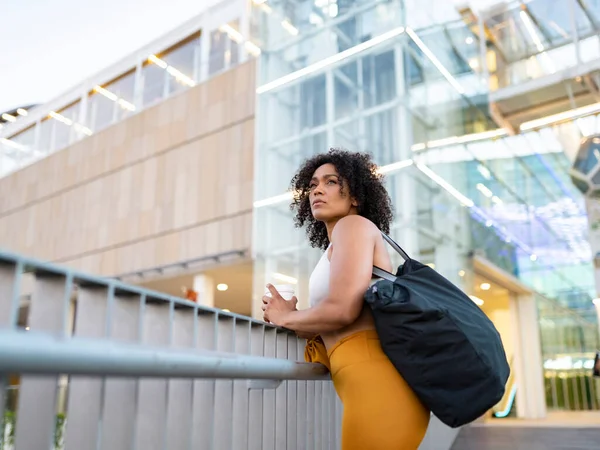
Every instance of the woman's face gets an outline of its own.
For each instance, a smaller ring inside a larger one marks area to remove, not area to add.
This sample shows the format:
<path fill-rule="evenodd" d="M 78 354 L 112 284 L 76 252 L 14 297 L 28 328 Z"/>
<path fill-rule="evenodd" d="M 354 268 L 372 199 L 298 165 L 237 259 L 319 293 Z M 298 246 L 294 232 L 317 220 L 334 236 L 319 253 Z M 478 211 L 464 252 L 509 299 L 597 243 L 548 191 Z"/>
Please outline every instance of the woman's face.
<path fill-rule="evenodd" d="M 326 222 L 333 220 L 338 220 L 350 214 L 357 214 L 357 202 L 350 197 L 347 183 L 341 180 L 335 167 L 333 164 L 328 163 L 321 166 L 314 172 L 310 185 L 309 201 L 310 201 L 312 215 L 316 220 Z M 344 182 L 344 194 L 340 191 Z"/>

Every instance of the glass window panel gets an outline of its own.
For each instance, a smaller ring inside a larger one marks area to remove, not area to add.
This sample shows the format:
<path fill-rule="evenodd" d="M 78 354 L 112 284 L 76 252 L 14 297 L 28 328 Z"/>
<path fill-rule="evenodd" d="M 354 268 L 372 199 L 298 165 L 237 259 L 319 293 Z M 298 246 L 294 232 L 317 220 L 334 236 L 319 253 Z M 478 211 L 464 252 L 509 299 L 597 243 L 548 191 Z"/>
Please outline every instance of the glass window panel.
<path fill-rule="evenodd" d="M 417 144 L 424 143 L 428 141 L 429 131 L 429 127 L 427 123 L 423 120 L 420 114 L 411 114 L 410 119 L 412 123 L 411 125 L 412 131 L 412 141 Z"/>
<path fill-rule="evenodd" d="M 363 72 L 363 80 L 365 100 L 365 107 L 371 107 L 392 100 L 396 97 L 396 76 L 394 58 L 394 51 L 387 51 L 377 55 L 370 55 L 365 57 L 362 62 Z"/>
<path fill-rule="evenodd" d="M 11 147 L 1 142 L 0 143 L 0 176 L 5 175 L 17 169 L 18 167 L 18 163 L 17 159 L 18 155 L 15 150 Z"/>
<path fill-rule="evenodd" d="M 115 117 L 116 109 L 117 106 L 114 101 L 107 98 L 100 94 L 93 92 L 88 99 L 88 119 L 91 126 L 92 130 L 97 131 L 106 127 L 112 123 Z"/>
<path fill-rule="evenodd" d="M 434 225 L 433 216 L 433 211 L 432 207 L 435 194 L 435 188 L 428 184 L 423 182 L 422 178 L 410 175 L 405 171 L 400 171 L 395 177 L 396 182 L 398 185 L 400 180 L 397 177 L 412 176 L 416 184 L 414 191 L 416 195 L 416 206 L 417 224 L 418 228 L 433 229 Z M 398 192 L 398 188 L 396 188 L 394 192 Z M 427 250 L 424 246 L 421 250 Z"/>
<path fill-rule="evenodd" d="M 50 153 L 53 147 L 53 136 L 54 126 L 56 121 L 52 118 L 46 117 L 41 121 L 40 126 L 40 134 L 38 144 L 38 148 L 41 152 L 45 154 Z"/>
<path fill-rule="evenodd" d="M 370 116 L 365 119 L 366 123 L 366 131 L 367 151 L 372 154 L 377 164 L 382 165 L 389 164 L 399 160 L 398 154 L 400 150 L 396 144 L 396 138 L 398 131 L 396 109 L 389 109 Z"/>
<path fill-rule="evenodd" d="M 225 69 L 237 64 L 239 61 L 239 44 L 232 40 L 227 33 L 218 29 L 211 31 L 210 36 L 209 63 L 209 75 L 212 75 Z M 235 30 L 238 30 L 240 21 L 236 20 L 229 23 L 228 25 Z"/>
<path fill-rule="evenodd" d="M 582 310 L 565 304 L 559 299 L 551 299 L 537 296 L 536 300 L 540 325 L 542 354 L 544 365 L 544 370 L 548 406 L 556 409 L 575 409 L 575 395 L 581 407 L 581 403 L 592 405 L 597 395 L 591 379 L 582 380 L 586 377 L 591 377 L 595 353 L 599 347 L 598 327 L 594 317 Z M 577 387 L 577 391 L 571 389 L 577 377 L 582 381 L 591 381 L 580 383 Z"/>
<path fill-rule="evenodd" d="M 227 51 L 227 35 L 219 30 L 213 30 L 210 34 L 209 68 L 209 75 L 223 70 L 225 66 L 225 55 Z"/>
<path fill-rule="evenodd" d="M 327 149 L 327 137 L 325 132 L 304 137 L 296 140 L 288 144 L 284 144 L 277 147 L 269 149 L 263 156 L 262 162 L 257 167 L 256 179 L 265 181 L 256 184 L 255 188 L 256 198 L 261 199 L 267 198 L 271 196 L 279 195 L 288 189 L 291 179 L 295 172 L 303 161 L 308 158 L 319 153 L 324 153 Z"/>
<path fill-rule="evenodd" d="M 295 168 L 297 169 L 300 165 L 302 160 L 309 158 L 320 153 L 324 153 L 328 150 L 328 146 L 327 137 L 326 133 L 320 133 L 315 135 L 307 137 L 301 140 L 300 145 L 302 150 L 299 154 L 301 159 L 297 161 Z"/>
<path fill-rule="evenodd" d="M 430 32 L 426 34 L 422 34 L 420 37 L 423 42 L 431 51 L 448 71 L 454 75 L 466 73 L 471 71 L 466 59 L 458 50 L 451 38 L 450 32 L 444 27 L 434 32 Z"/>
<path fill-rule="evenodd" d="M 103 87 L 118 97 L 116 101 L 118 106 L 117 106 L 115 111 L 116 117 L 116 121 L 122 120 L 130 115 L 134 113 L 135 95 L 135 70 L 131 70 L 131 71 L 122 76 L 118 79 L 109 83 L 109 84 Z"/>
<path fill-rule="evenodd" d="M 9 138 L 7 143 L 2 144 L 0 148 L 4 155 L 2 163 L 3 165 L 2 170 L 10 171 L 29 163 L 40 156 L 42 155 L 35 151 L 35 125 Z"/>
<path fill-rule="evenodd" d="M 422 83 L 424 80 L 424 76 L 423 71 L 421 67 L 413 55 L 405 51 L 404 57 L 405 71 L 405 76 L 409 79 L 408 83 L 412 86 L 413 85 Z M 412 41 L 408 44 L 415 44 Z"/>
<path fill-rule="evenodd" d="M 32 150 L 34 146 L 35 142 L 35 124 L 25 130 L 20 132 L 16 135 L 13 136 L 9 139 L 15 142 L 22 146 L 26 150 Z"/>
<path fill-rule="evenodd" d="M 230 51 L 229 60 L 229 67 L 237 65 L 239 62 L 239 49 L 240 45 L 234 41 L 230 39 L 229 42 L 229 53 Z M 230 22 L 229 25 L 236 30 L 239 29 L 239 23 L 236 19 L 236 21 Z"/>
<path fill-rule="evenodd" d="M 135 68 L 121 76 L 95 89 L 89 97 L 88 115 L 87 120 L 91 126 L 87 126 L 94 131 L 98 131 L 117 121 L 122 120 L 132 114 L 135 110 Z"/>
<path fill-rule="evenodd" d="M 332 145 L 339 148 L 344 148 L 353 151 L 359 151 L 363 147 L 360 142 L 359 131 L 359 120 L 353 120 L 348 123 L 336 127 L 334 131 L 334 141 Z"/>
<path fill-rule="evenodd" d="M 199 33 L 195 33 L 194 35 L 188 38 L 183 42 L 164 52 L 161 57 L 165 62 L 184 75 L 189 80 L 195 80 L 197 77 L 197 61 L 199 57 L 200 48 Z M 168 81 L 168 93 L 171 94 L 185 90 L 191 86 L 183 79 L 179 79 L 175 76 L 170 75 Z"/>
<path fill-rule="evenodd" d="M 11 138 L 12 141 L 20 145 L 21 149 L 17 151 L 17 158 L 20 165 L 28 164 L 36 159 L 39 159 L 42 155 L 35 147 L 35 139 L 36 127 L 34 125 L 16 135 Z"/>
<path fill-rule="evenodd" d="M 52 118 L 54 122 L 54 133 L 53 146 L 52 150 L 59 150 L 69 145 L 74 139 L 76 135 L 74 125 L 79 120 L 80 102 L 78 101 L 71 105 L 56 112 L 64 119 Z"/>
<path fill-rule="evenodd" d="M 415 61 L 421 72 L 422 82 L 438 80 L 443 78 L 443 76 L 438 68 L 434 65 L 429 57 L 425 55 L 419 46 L 411 39 L 408 43 L 406 54 L 411 56 Z M 432 39 L 426 35 L 420 37 Z M 437 50 L 438 54 L 439 50 Z"/>
<path fill-rule="evenodd" d="M 594 19 L 597 23 L 600 23 L 600 0 L 582 0 L 581 3 L 586 10 L 588 14 L 590 14 Z"/>
<path fill-rule="evenodd" d="M 335 90 L 335 113 L 336 119 L 344 118 L 355 113 L 355 112 L 358 107 L 358 91 L 360 88 L 358 85 L 356 62 L 353 62 L 333 71 Z"/>
<path fill-rule="evenodd" d="M 519 11 L 509 10 L 498 14 L 487 19 L 487 24 L 496 41 L 496 45 L 500 48 L 503 55 L 505 55 L 508 61 L 514 61 L 519 59 L 526 54 L 529 48 L 529 53 L 535 52 L 535 45 L 532 41 L 530 36 L 524 32 L 522 22 L 519 18 Z"/>
<path fill-rule="evenodd" d="M 320 75 L 307 80 L 301 84 L 300 91 L 300 95 L 298 100 L 300 103 L 300 129 L 311 128 L 324 124 L 327 120 L 326 89 L 326 79 L 325 75 Z"/>
<path fill-rule="evenodd" d="M 268 113 L 258 119 L 264 137 L 264 141 L 269 147 L 278 141 L 292 139 L 297 136 L 301 129 L 301 124 L 299 119 L 301 108 L 299 101 L 301 89 L 301 85 L 295 85 L 285 89 L 273 95 L 269 95 L 270 108 Z M 273 126 L 276 122 L 277 126 Z"/>
<path fill-rule="evenodd" d="M 356 45 L 360 42 L 358 37 L 356 16 L 353 16 L 342 22 L 337 25 L 336 29 L 338 36 L 337 40 L 338 48 L 338 52 L 341 52 Z"/>
<path fill-rule="evenodd" d="M 362 1 L 342 1 L 331 2 L 331 11 L 325 0 L 319 0 L 319 6 L 311 7 L 308 2 L 284 2 L 280 4 L 269 3 L 269 9 L 273 10 L 272 15 L 261 12 L 259 22 L 254 24 L 253 29 L 260 31 L 256 41 L 261 43 L 270 60 L 274 61 L 267 71 L 262 71 L 259 82 L 262 84 L 316 62 L 381 35 L 404 24 L 401 2 L 397 0 L 388 1 L 381 3 L 370 0 Z M 300 33 L 289 33 L 281 23 L 287 16 Z M 285 4 L 295 12 L 293 20 L 287 12 L 281 11 Z M 295 43 L 286 47 L 285 43 L 302 38 L 301 45 Z M 264 10 L 265 5 L 258 5 L 254 8 Z M 389 39 L 389 44 L 402 38 Z M 345 17 L 341 11 L 349 11 Z M 306 30 L 312 32 L 304 36 Z"/>
<path fill-rule="evenodd" d="M 144 107 L 151 105 L 162 99 L 165 93 L 165 84 L 169 75 L 164 69 L 151 62 L 146 62 L 143 67 L 142 71 L 143 77 L 143 103 Z"/>
<path fill-rule="evenodd" d="M 459 24 L 451 24 L 446 28 L 448 36 L 456 52 L 461 56 L 463 61 L 466 61 L 470 68 L 477 71 L 481 71 L 480 62 L 480 47 L 479 36 L 474 32 L 476 28 L 471 29 L 465 26 L 463 22 Z"/>
<path fill-rule="evenodd" d="M 527 6 L 531 13 L 536 20 L 542 31 L 544 36 L 548 38 L 555 45 L 564 43 L 572 40 L 572 13 L 575 12 L 575 19 L 579 37 L 589 34 L 591 30 L 591 24 L 580 7 L 575 1 L 553 0 L 535 0 L 530 2 Z M 570 9 L 574 6 L 574 10 Z"/>

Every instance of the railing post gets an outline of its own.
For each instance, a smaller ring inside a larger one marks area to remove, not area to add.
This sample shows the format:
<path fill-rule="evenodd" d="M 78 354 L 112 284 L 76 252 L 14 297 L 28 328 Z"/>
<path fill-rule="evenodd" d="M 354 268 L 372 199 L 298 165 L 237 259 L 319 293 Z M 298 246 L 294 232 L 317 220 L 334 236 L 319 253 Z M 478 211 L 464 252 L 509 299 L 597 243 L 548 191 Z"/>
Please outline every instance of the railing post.
<path fill-rule="evenodd" d="M 323 416 L 322 405 L 322 399 L 324 394 L 323 389 L 323 383 L 320 381 L 315 381 L 313 404 L 312 406 L 314 411 L 314 423 L 312 428 L 314 436 L 314 446 L 315 450 L 322 450 L 323 446 L 322 431 Z"/>
<path fill-rule="evenodd" d="M 289 382 L 285 381 L 279 385 L 275 391 L 275 448 L 278 449 L 286 448 L 287 442 L 286 427 L 287 429 L 287 389 Z M 288 359 L 288 344 L 287 346 L 288 333 L 277 329 L 276 338 L 276 357 L 280 359 Z"/>
<path fill-rule="evenodd" d="M 231 428 L 233 420 L 233 380 L 216 380 L 215 387 L 214 419 L 213 428 L 213 450 L 226 449 L 230 449 L 232 444 L 232 430 Z M 221 352 L 233 352 L 234 348 L 235 322 L 233 318 L 225 316 L 218 316 L 217 329 L 218 329 L 217 340 L 217 350 Z"/>
<path fill-rule="evenodd" d="M 287 381 L 287 397 L 286 401 L 287 409 L 286 438 L 287 438 L 286 447 L 287 450 L 297 450 L 297 421 L 298 407 L 297 403 L 298 389 L 299 381 Z M 293 335 L 287 335 L 287 350 L 286 348 L 287 359 L 291 361 L 298 361 L 298 356 L 297 352 L 298 348 L 298 338 Z"/>
<path fill-rule="evenodd" d="M 3 326 L 13 327 L 17 325 L 17 321 L 19 306 L 19 292 L 22 269 L 22 265 L 18 264 L 0 264 L 0 325 Z"/>
<path fill-rule="evenodd" d="M 68 417 L 68 425 L 65 437 L 65 450 L 74 450 L 88 448 L 97 442 L 98 436 L 98 425 L 101 419 L 102 393 L 103 382 L 99 377 L 71 377 L 69 384 Z M 108 290 L 104 287 L 82 287 L 78 289 L 74 336 L 78 337 L 99 338 L 106 337 L 107 302 Z"/>
<path fill-rule="evenodd" d="M 297 382 L 296 411 L 296 422 L 297 450 L 309 449 L 307 439 L 307 421 L 308 417 L 307 412 L 307 384 L 311 381 L 301 380 Z M 298 340 L 296 343 L 297 349 L 297 360 L 304 360 L 304 355 L 305 341 Z"/>
<path fill-rule="evenodd" d="M 163 378 L 145 378 L 138 381 L 138 391 L 135 433 L 135 449 L 144 450 L 163 450 L 166 441 L 167 405 L 167 396 L 168 380 Z M 157 303 L 149 303 L 150 298 L 146 298 L 146 305 L 143 317 L 142 343 L 157 346 L 166 346 L 170 344 L 171 326 L 171 316 L 170 309 L 174 304 L 165 302 Z"/>
<path fill-rule="evenodd" d="M 22 265 L 0 264 L 0 326 L 5 326 L 12 327 L 16 326 L 19 303 L 18 293 L 20 277 L 22 269 Z M 6 391 L 9 385 L 4 376 L 0 375 L 0 448 L 3 448 L 4 432 L 4 417 L 6 401 Z"/>
<path fill-rule="evenodd" d="M 212 413 L 212 406 L 215 400 L 215 380 L 194 380 L 194 386 L 192 444 L 193 450 L 211 450 L 213 441 L 213 430 L 214 416 Z M 209 313 L 203 312 L 197 317 L 198 325 L 198 338 L 197 349 L 215 350 L 217 343 L 217 324 L 218 316 L 214 313 Z"/>
<path fill-rule="evenodd" d="M 170 450 L 190 450 L 192 444 L 191 438 L 193 400 L 193 379 L 171 379 L 169 383 L 167 415 L 166 448 Z M 180 309 L 176 309 L 174 313 L 172 344 L 172 348 L 194 348 L 196 344 L 195 327 L 197 308 L 187 307 Z"/>
<path fill-rule="evenodd" d="M 15 447 L 19 449 L 47 449 L 52 445 L 54 436 L 56 419 L 56 401 L 58 382 L 58 376 L 46 376 L 22 375 L 20 384 L 15 435 Z M 29 325 L 32 330 L 39 331 L 45 331 L 55 334 L 63 335 L 65 331 L 65 320 L 68 312 L 70 293 L 70 288 L 67 277 L 58 274 L 36 274 L 34 289 L 31 301 L 29 317 Z"/>
<path fill-rule="evenodd" d="M 246 380 L 235 380 L 233 383 L 233 409 L 232 432 L 232 450 L 245 450 L 248 448 L 249 426 L 249 398 L 250 392 L 247 386 Z M 251 348 L 251 325 L 250 321 L 235 319 L 234 351 L 238 354 L 250 354 Z"/>
<path fill-rule="evenodd" d="M 100 450 L 131 450 L 134 439 L 134 433 L 138 383 L 136 379 L 114 377 L 102 381 L 104 387 L 102 409 L 102 415 L 100 423 Z M 141 334 L 143 311 L 145 307 L 145 297 L 138 295 L 124 295 L 120 293 L 115 293 L 113 300 L 109 300 L 109 308 L 107 317 L 108 333 L 109 339 L 127 342 L 139 342 Z"/>
<path fill-rule="evenodd" d="M 317 440 L 315 427 L 319 422 L 316 413 L 316 405 L 315 399 L 317 395 L 317 389 L 318 381 L 308 380 L 306 390 L 306 449 L 315 449 Z"/>
<path fill-rule="evenodd" d="M 256 390 L 249 390 L 249 405 L 248 409 L 249 413 L 248 428 L 248 450 L 263 450 L 263 407 L 264 401 L 263 392 Z M 264 351 L 265 325 L 252 324 L 250 332 L 250 353 L 254 356 L 264 356 Z"/>
<path fill-rule="evenodd" d="M 276 411 L 276 393 L 272 390 L 265 390 L 263 393 L 263 400 L 262 445 L 262 450 L 278 450 L 275 446 L 275 433 Z M 264 357 L 276 357 L 276 347 L 277 331 L 275 328 L 265 327 L 264 346 Z"/>

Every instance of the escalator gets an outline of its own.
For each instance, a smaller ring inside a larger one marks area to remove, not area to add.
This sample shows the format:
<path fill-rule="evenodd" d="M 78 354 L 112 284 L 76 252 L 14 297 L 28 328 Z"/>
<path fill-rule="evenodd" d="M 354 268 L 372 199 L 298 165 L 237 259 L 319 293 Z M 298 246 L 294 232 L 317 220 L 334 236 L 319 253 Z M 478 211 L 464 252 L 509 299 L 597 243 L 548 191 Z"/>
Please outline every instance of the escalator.
<path fill-rule="evenodd" d="M 512 357 L 509 364 L 511 372 L 507 381 L 504 395 L 498 404 L 493 407 L 491 412 L 493 418 L 498 418 L 498 419 L 515 416 L 515 403 L 517 387 L 514 370 L 514 360 Z"/>

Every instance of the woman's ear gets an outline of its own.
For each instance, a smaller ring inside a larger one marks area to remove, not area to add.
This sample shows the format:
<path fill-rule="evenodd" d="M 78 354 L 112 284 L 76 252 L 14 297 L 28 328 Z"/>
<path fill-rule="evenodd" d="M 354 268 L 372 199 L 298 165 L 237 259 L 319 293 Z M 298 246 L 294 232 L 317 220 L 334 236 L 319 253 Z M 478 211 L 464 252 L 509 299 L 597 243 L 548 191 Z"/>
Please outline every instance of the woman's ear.
<path fill-rule="evenodd" d="M 351 205 L 355 207 L 358 207 L 358 202 L 356 198 L 351 198 Z"/>

